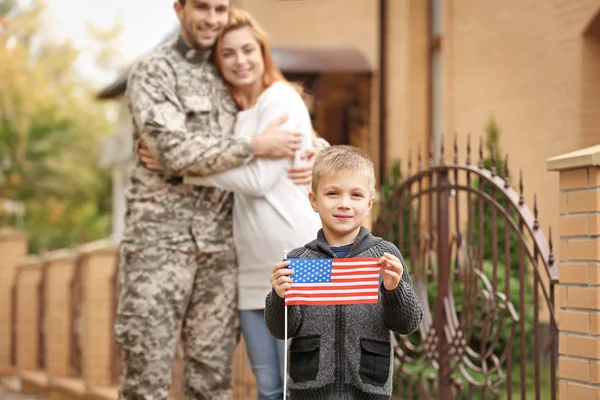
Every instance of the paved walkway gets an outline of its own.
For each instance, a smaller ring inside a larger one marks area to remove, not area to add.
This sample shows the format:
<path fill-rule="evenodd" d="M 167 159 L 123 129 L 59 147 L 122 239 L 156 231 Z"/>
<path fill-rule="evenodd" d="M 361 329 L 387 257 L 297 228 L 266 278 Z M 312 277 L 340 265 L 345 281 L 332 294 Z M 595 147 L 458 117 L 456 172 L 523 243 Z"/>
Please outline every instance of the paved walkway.
<path fill-rule="evenodd" d="M 0 400 L 43 400 L 43 398 L 39 396 L 30 394 L 25 394 L 19 393 L 19 382 L 14 378 L 5 378 L 0 380 Z"/>

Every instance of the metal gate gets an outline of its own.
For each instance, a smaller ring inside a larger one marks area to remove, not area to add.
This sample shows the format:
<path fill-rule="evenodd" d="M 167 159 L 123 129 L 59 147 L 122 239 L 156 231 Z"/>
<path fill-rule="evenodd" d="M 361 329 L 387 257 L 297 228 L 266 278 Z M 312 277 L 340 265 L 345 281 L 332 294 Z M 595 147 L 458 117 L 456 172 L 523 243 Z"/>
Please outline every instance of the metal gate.
<path fill-rule="evenodd" d="M 452 163 L 444 163 L 444 148 L 441 149 L 441 163 L 434 164 L 431 151 L 425 166 L 419 151 L 414 169 L 411 154 L 405 177 L 392 185 L 373 230 L 374 234 L 396 243 L 404 255 L 416 290 L 423 304 L 424 318 L 418 332 L 408 336 L 396 335 L 395 360 L 394 399 L 556 399 L 557 338 L 558 334 L 554 310 L 554 287 L 558 280 L 558 272 L 554 261 L 550 230 L 548 242 L 539 228 L 537 200 L 534 194 L 533 214 L 525 203 L 522 173 L 516 190 L 510 187 L 508 158 L 498 161 L 493 148 L 486 167 L 480 140 L 478 163 L 471 163 L 471 143 L 467 143 L 466 162 L 460 163 L 455 137 Z M 497 164 L 504 164 L 498 172 Z"/>

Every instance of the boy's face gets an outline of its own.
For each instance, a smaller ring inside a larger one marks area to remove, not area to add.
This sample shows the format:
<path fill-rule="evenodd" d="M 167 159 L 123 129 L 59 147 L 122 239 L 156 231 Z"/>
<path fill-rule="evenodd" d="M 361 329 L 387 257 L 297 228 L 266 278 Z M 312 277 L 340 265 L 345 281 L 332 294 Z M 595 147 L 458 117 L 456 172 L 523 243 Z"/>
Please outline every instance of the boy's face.
<path fill-rule="evenodd" d="M 369 189 L 369 179 L 359 173 L 352 171 L 343 171 L 324 175 L 318 183 L 315 193 L 311 192 L 309 198 L 313 209 L 318 212 L 322 223 L 324 233 L 330 246 L 338 246 L 351 244 L 355 241 L 361 226 L 372 207 L 374 198 Z"/>

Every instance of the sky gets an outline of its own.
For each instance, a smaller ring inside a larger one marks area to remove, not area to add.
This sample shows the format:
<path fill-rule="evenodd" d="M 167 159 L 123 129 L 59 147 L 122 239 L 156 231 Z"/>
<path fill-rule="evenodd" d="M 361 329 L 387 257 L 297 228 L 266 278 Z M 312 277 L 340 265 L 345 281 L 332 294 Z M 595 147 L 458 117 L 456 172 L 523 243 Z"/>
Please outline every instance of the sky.
<path fill-rule="evenodd" d="M 115 22 L 120 18 L 123 25 L 123 29 L 119 42 L 119 49 L 128 64 L 160 42 L 177 27 L 178 22 L 173 9 L 173 0 L 45 0 L 49 9 L 49 25 L 52 31 L 48 33 L 60 38 L 71 38 L 77 46 L 83 53 L 78 61 L 78 70 L 86 77 L 92 79 L 100 85 L 110 83 L 116 74 L 108 75 L 93 67 L 93 56 L 85 49 L 90 47 L 90 39 L 87 35 L 85 25 L 88 21 L 99 27 L 106 28 L 114 26 Z M 30 0 L 19 0 L 20 4 L 27 5 Z"/>

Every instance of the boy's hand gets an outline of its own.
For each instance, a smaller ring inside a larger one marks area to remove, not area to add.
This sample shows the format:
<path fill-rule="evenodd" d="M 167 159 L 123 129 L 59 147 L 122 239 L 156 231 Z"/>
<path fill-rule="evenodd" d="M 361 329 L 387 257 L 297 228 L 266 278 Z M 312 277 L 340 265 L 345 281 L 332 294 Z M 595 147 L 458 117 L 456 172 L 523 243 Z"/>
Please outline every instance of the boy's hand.
<path fill-rule="evenodd" d="M 290 261 L 284 261 L 275 265 L 272 271 L 272 275 L 270 279 L 271 284 L 273 288 L 279 297 L 284 298 L 286 290 L 291 287 L 292 279 L 287 275 L 291 275 L 295 272 L 293 270 L 285 268 L 290 264 Z"/>
<path fill-rule="evenodd" d="M 395 256 L 386 252 L 379 260 L 379 264 L 381 265 L 381 270 L 383 278 L 383 283 L 384 287 L 387 291 L 391 291 L 395 290 L 398 286 L 403 275 L 404 269 L 399 259 Z"/>

